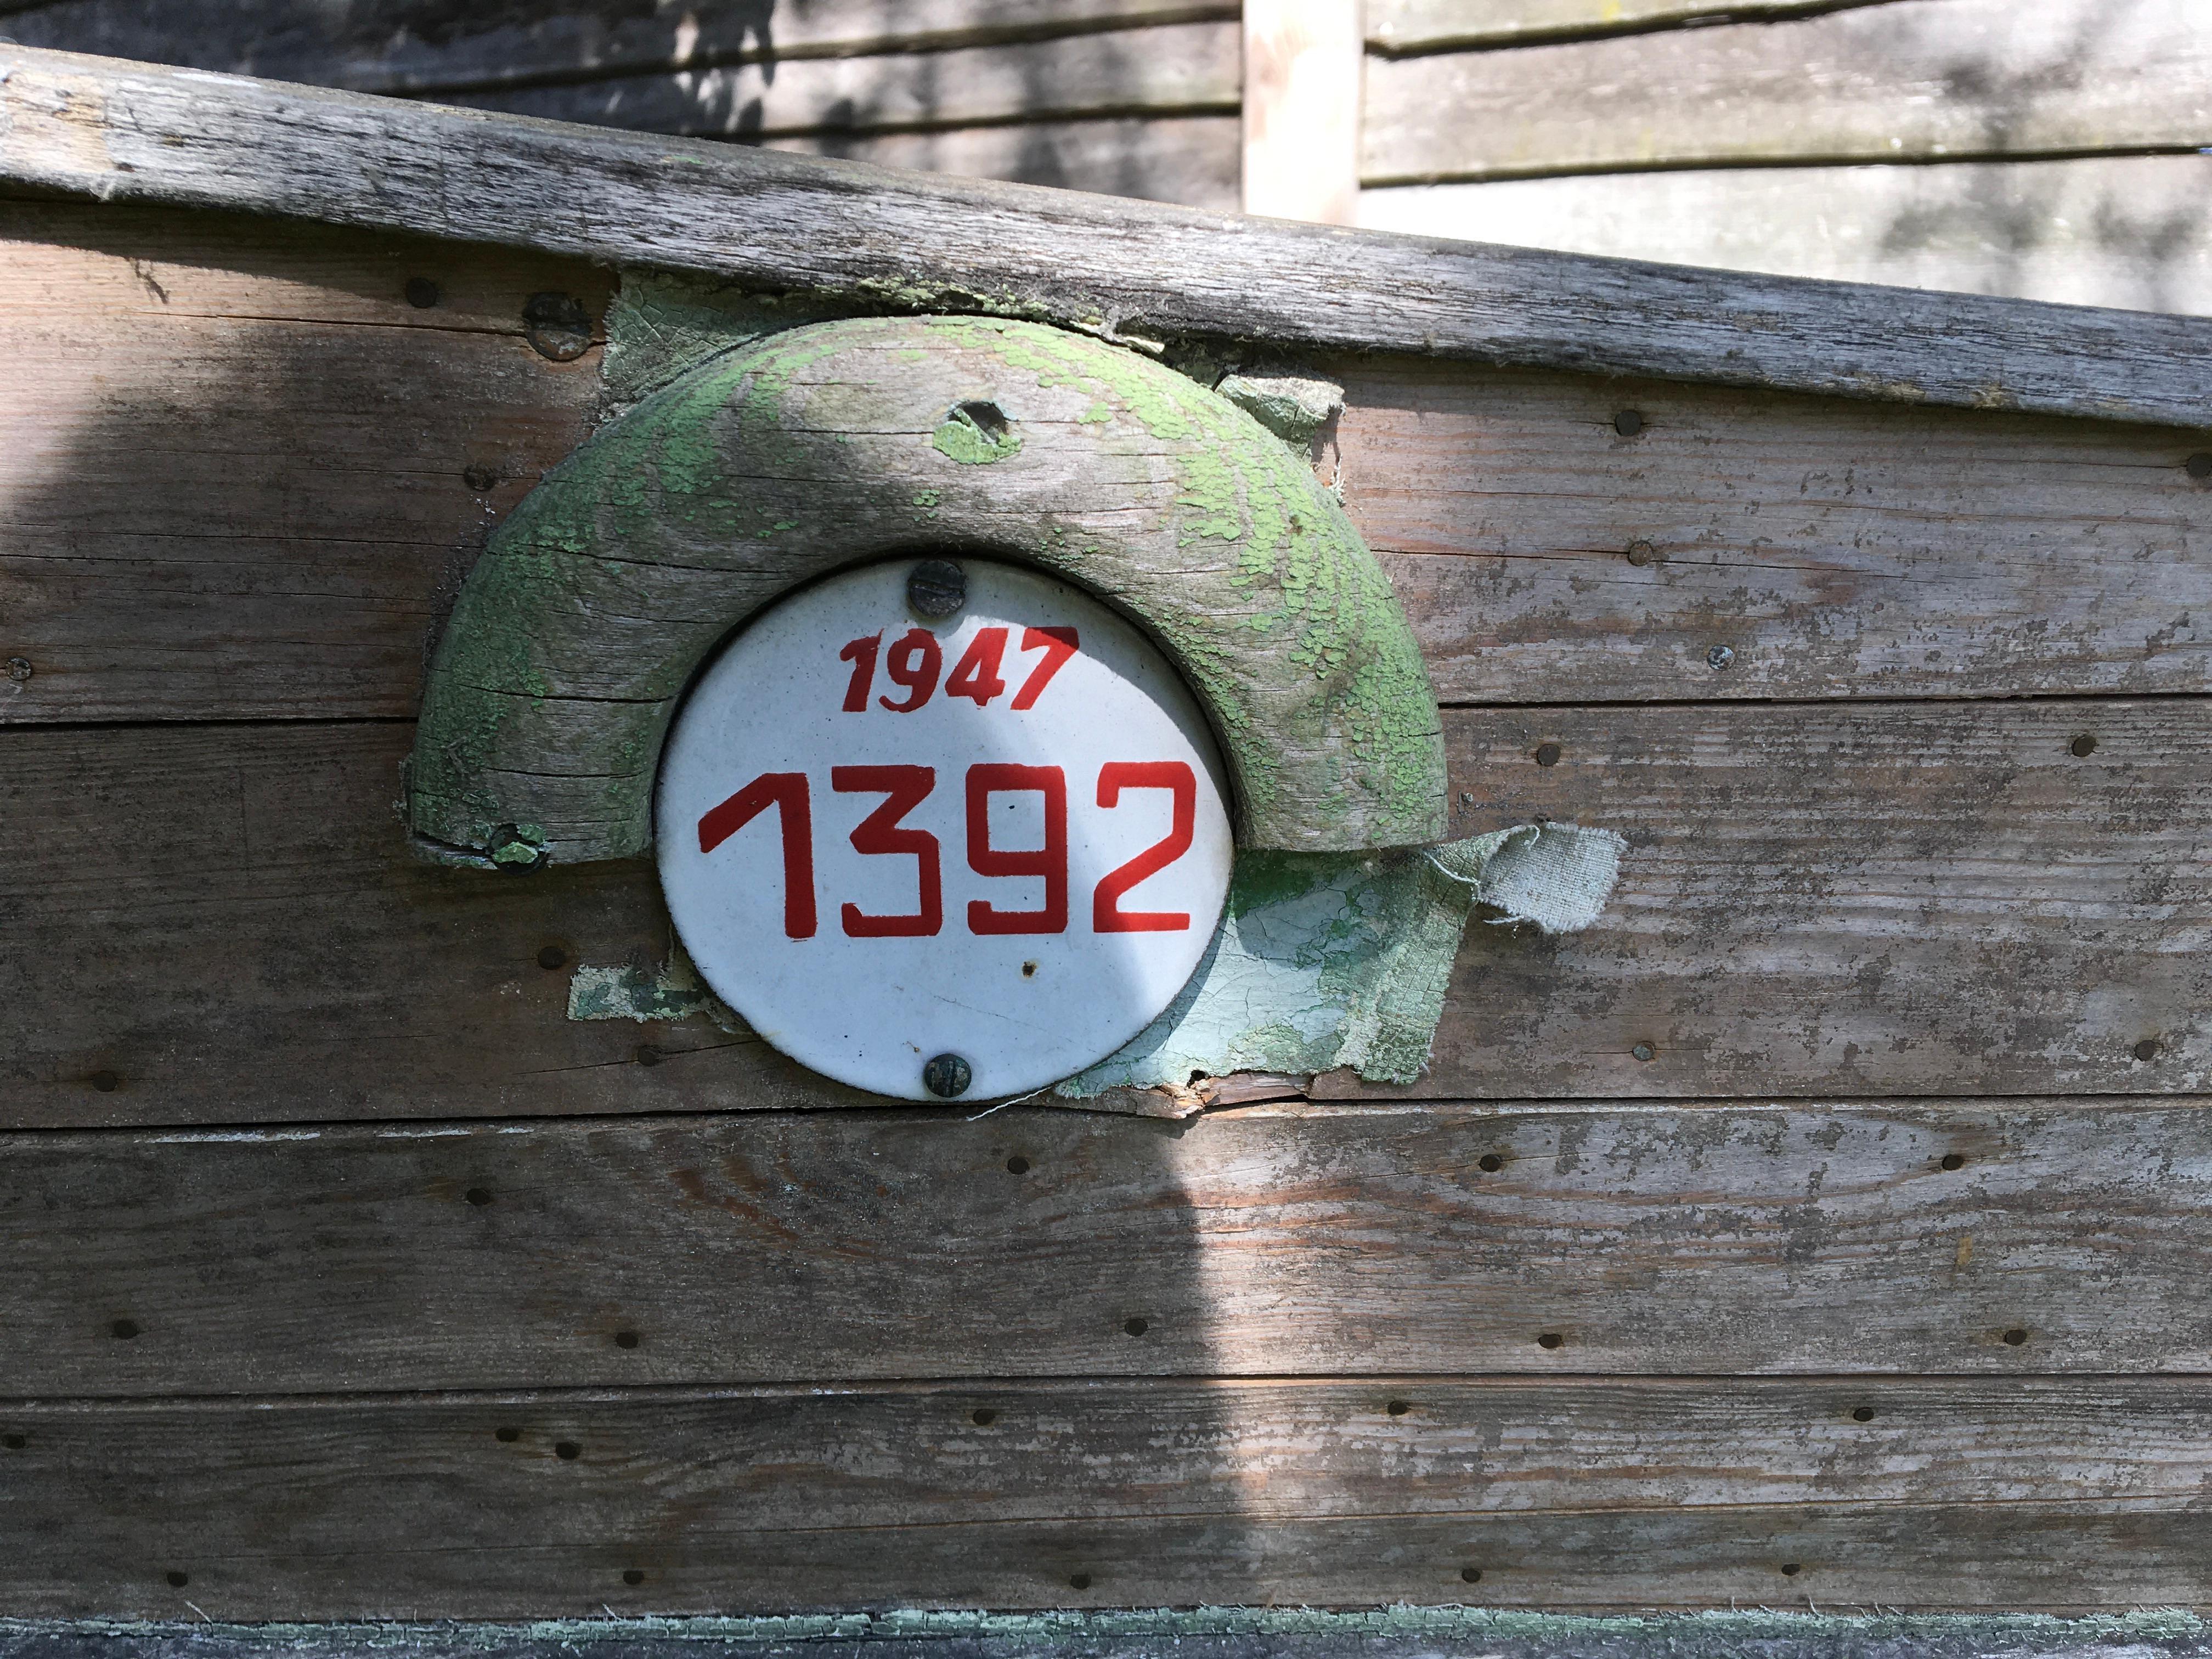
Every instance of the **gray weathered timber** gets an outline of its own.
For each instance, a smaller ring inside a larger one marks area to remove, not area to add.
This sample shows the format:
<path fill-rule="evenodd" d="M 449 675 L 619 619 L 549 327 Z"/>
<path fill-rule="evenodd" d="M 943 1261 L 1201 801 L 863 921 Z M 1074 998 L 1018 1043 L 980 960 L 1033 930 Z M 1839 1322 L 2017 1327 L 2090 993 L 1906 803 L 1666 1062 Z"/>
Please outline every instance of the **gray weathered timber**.
<path fill-rule="evenodd" d="M 535 291 L 573 293 L 597 316 L 606 302 L 606 274 L 551 256 L 192 210 L 24 201 L 0 204 L 0 344 L 13 371 L 0 412 L 2 647 L 33 663 L 32 680 L 0 684 L 0 721 L 408 716 L 416 711 L 428 634 L 489 525 L 580 440 L 599 390 L 599 352 L 550 362 L 521 338 L 521 308 Z M 2212 671 L 2192 620 L 2212 605 L 2199 554 L 2212 527 L 2212 488 L 2185 470 L 2203 440 L 2167 429 L 1366 356 L 1301 361 L 1346 388 L 1350 404 L 1320 458 L 1407 609 L 1440 695 L 1461 702 L 2207 691 Z M 409 277 L 437 284 L 437 305 L 407 303 Z M 1705 665 L 1716 641 L 1737 653 L 1725 675 Z M 1613 428 L 1625 408 L 1646 422 L 1633 438 Z"/>
<path fill-rule="evenodd" d="M 1347 392 L 1333 450 L 1352 520 L 1383 560 L 1446 702 L 1991 696 L 2212 690 L 2212 663 L 2197 619 L 2212 611 L 2212 486 L 2187 470 L 2199 442 L 2149 428 L 1829 401 L 1675 384 L 1495 374 L 1397 358 L 1320 362 Z M 1733 653 L 1724 672 L 1710 665 L 1716 646 Z M 1632 436 L 1614 424 L 1628 410 L 1641 422 Z"/>
<path fill-rule="evenodd" d="M 0 1236 L 6 1249 L 4 1395 L 96 1397 L 788 1382 L 823 1388 L 884 1378 L 1334 1376 L 1353 1363 L 1371 1376 L 1844 1374 L 2031 1375 L 2202 1372 L 2212 1361 L 2200 1290 L 2211 1267 L 2212 1112 L 2196 1097 L 2165 1104 L 2068 1099 L 1720 1104 L 1246 1106 L 1178 1122 L 1015 1106 L 985 1117 L 910 1109 L 15 1135 L 0 1143 Z"/>
<path fill-rule="evenodd" d="M 1060 121 L 1028 121 L 996 125 L 899 132 L 823 132 L 764 141 L 770 148 L 835 157 L 884 167 L 999 179 L 1184 205 L 1216 212 L 1235 212 L 1240 201 L 1241 129 L 1234 115 L 1157 115 Z"/>
<path fill-rule="evenodd" d="M 1369 49 L 1385 53 L 1419 52 L 1519 44 L 1556 36 L 1589 37 L 1692 22 L 1705 24 L 1723 21 L 1761 21 L 1823 13 L 1854 6 L 1894 3 L 1896 0 L 1365 0 L 1364 26 Z M 24 36 L 25 43 L 100 50 L 88 42 Z M 117 50 L 117 56 L 147 55 Z"/>
<path fill-rule="evenodd" d="M 1902 0 L 1820 15 L 1486 52 L 1369 59 L 1362 179 L 1383 184 L 1698 165 L 2063 155 L 2148 149 L 2193 150 L 2212 142 L 2212 21 L 2197 0 L 2055 0 L 2024 8 L 2010 0 Z"/>
<path fill-rule="evenodd" d="M 1680 1614 L 1590 1614 L 1516 1611 L 1448 1603 L 1353 1610 L 1209 1606 L 1039 1612 L 900 1609 L 818 1614 L 685 1619 L 610 1616 L 526 1624 L 230 1624 L 196 1619 L 0 1621 L 0 1653 L 14 1659 L 351 1659 L 368 1654 L 416 1659 L 717 1659 L 733 1652 L 764 1659 L 805 1659 L 861 1640 L 872 1659 L 1034 1659 L 1034 1656 L 1154 1656 L 1168 1644 L 1180 1659 L 1425 1659 L 1437 1653 L 1480 1651 L 1503 1659 L 1979 1659 L 1999 1651 L 2025 1659 L 2090 1659 L 2119 1651 L 2138 1659 L 2199 1659 L 2212 1652 L 2212 1633 L 2196 1613 L 2164 1607 L 2069 1619 L 2039 1613 L 1927 1614 L 1707 1610 Z"/>
<path fill-rule="evenodd" d="M 2196 809 L 2198 758 L 2212 743 L 2212 704 L 2169 700 L 1447 710 L 1455 834 L 1548 817 L 1620 830 L 1630 839 L 1620 887 L 1598 927 L 1559 940 L 1481 924 L 1468 930 L 1424 1091 L 1491 1097 L 2161 1092 L 2212 1091 L 2204 830 Z M 662 1027 L 565 1020 L 567 970 L 580 963 L 654 968 L 669 937 L 652 871 L 641 863 L 512 876 L 416 867 L 394 805 L 411 728 L 408 726 L 17 729 L 4 735 L 10 840 L 0 875 L 11 947 L 0 959 L 0 1121 L 11 1125 L 220 1122 L 775 1107 L 857 1099 L 701 1022 Z M 667 1063 L 628 1064 L 643 1043 Z"/>
<path fill-rule="evenodd" d="M 817 1607 L 1113 1606 L 1174 1601 L 1200 1581 L 1250 1601 L 1716 1604 L 1727 1599 L 1882 1603 L 1936 1557 L 1951 1564 L 1905 1589 L 1906 1606 L 2131 1606 L 2201 1601 L 2212 1588 L 2198 1504 L 2212 1421 L 2201 1384 L 2167 1381 L 1522 1383 L 1381 1378 L 1244 1384 L 1182 1380 L 112 1404 L 10 1402 L 0 1531 L 12 1541 L 6 1613 L 171 1617 L 186 1602 L 215 1619 L 566 1616 Z M 2051 1534 L 2042 1583 L 2027 1583 L 2026 1538 Z M 2123 1568 L 2088 1552 L 2125 1539 Z M 2078 1586 L 2055 1593 L 2051 1573 L 2071 1569 Z"/>
<path fill-rule="evenodd" d="M 862 131 L 880 128 L 953 127 L 980 123 L 1133 113 L 1236 112 L 1240 95 L 1239 29 L 1232 19 L 926 52 L 904 51 L 873 57 L 805 58 L 508 89 L 452 93 L 452 101 L 518 114 L 666 133 L 750 137 L 813 131 Z"/>
<path fill-rule="evenodd" d="M 1015 558 L 1110 598 L 1160 642 L 1207 711 L 1232 785 L 1240 848 L 1338 852 L 1425 844 L 1444 836 L 1443 757 L 1437 706 L 1417 647 L 1382 570 L 1308 466 L 1248 413 L 1149 358 L 1066 331 L 988 318 L 857 318 L 789 330 L 704 362 L 603 428 L 507 520 L 467 578 L 432 665 L 408 775 L 410 826 L 438 847 L 498 860 L 520 840 L 530 861 L 574 863 L 635 856 L 653 843 L 653 787 L 674 707 L 708 657 L 744 620 L 790 590 L 835 570 L 922 545 Z"/>
<path fill-rule="evenodd" d="M 2212 156 L 2188 154 L 1933 165 L 1732 168 L 1614 173 L 1364 191 L 1360 221 L 1371 228 L 1445 234 L 1594 254 L 2194 315 L 2212 314 L 2212 216 L 2205 206 Z"/>
<path fill-rule="evenodd" d="M 423 7 L 409 0 L 355 0 L 304 11 L 297 0 L 233 0 L 217 8 L 155 0 L 45 0 L 44 3 L 0 6 L 9 34 L 21 44 L 388 94 L 416 94 L 744 64 L 948 49 L 1106 29 L 1236 18 L 1237 6 L 1217 0 L 778 0 L 672 9 L 655 6 Z"/>
<path fill-rule="evenodd" d="M 2040 410 L 2204 427 L 2212 325 L 2197 321 L 1707 272 L 1146 208 L 983 182 L 908 179 L 848 164 L 408 104 L 9 47 L 0 49 L 0 178 L 98 198 L 229 208 L 527 247 L 921 309 L 994 311 L 1137 336 L 1272 339 L 1279 347 L 1399 350 L 1496 362 L 1811 390 L 1845 396 Z"/>

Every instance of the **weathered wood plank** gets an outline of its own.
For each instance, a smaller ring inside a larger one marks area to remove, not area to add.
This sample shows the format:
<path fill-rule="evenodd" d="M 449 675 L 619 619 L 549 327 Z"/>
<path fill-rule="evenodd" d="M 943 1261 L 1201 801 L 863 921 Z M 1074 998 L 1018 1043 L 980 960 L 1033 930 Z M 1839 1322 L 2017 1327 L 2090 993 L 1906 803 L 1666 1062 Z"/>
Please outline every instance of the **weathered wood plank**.
<path fill-rule="evenodd" d="M 2008 0 L 1899 0 L 1809 17 L 1484 52 L 1369 59 L 1362 172 L 1368 185 L 1677 166 L 2064 155 L 2136 149 L 2193 150 L 2212 142 L 2212 27 L 2196 0 L 2050 0 L 2026 10 Z"/>
<path fill-rule="evenodd" d="M 186 1605 L 215 1619 L 562 1616 L 804 1607 L 1143 1605 L 1185 1601 L 1535 1604 L 1893 1600 L 1948 1607 L 2184 1602 L 2212 1590 L 2196 1505 L 2206 1470 L 2204 1391 L 2191 1382 L 1535 1385 L 1378 1380 L 1370 1383 L 1103 1383 L 101 1406 L 31 1403 L 0 1409 L 9 1435 L 0 1521 L 12 1558 L 0 1614 L 173 1616 Z"/>
<path fill-rule="evenodd" d="M 130 0 L 48 0 L 13 18 L 8 30 L 19 44 L 380 93 L 417 94 L 749 63 L 950 49 L 1097 30 L 1237 18 L 1237 6 L 1217 0 L 781 0 L 771 7 L 726 5 L 672 10 L 658 7 L 423 8 L 404 0 L 356 0 L 339 15 L 303 14 L 295 0 L 235 0 L 216 10 Z"/>
<path fill-rule="evenodd" d="M 975 123 L 1135 113 L 1235 112 L 1240 89 L 1238 25 L 1224 21 L 1072 35 L 933 52 L 900 52 L 877 57 L 803 58 L 577 82 L 442 94 L 451 101 L 517 114 L 665 133 L 739 137 L 896 127 L 951 127 Z"/>
<path fill-rule="evenodd" d="M 516 337 L 531 293 L 570 291 L 602 311 L 605 274 L 545 257 L 174 210 L 13 202 L 0 209 L 0 344 L 15 370 L 0 420 L 2 651 L 33 663 L 32 680 L 0 686 L 0 721 L 410 715 L 416 708 L 427 635 L 445 589 L 499 514 L 580 437 L 597 390 L 596 350 L 571 365 L 547 362 Z M 1322 461 L 1413 616 L 1440 695 L 1457 702 L 2206 691 L 2212 668 L 2191 620 L 2212 603 L 2198 551 L 2212 515 L 2212 489 L 2184 469 L 2199 441 L 2160 429 L 1361 358 L 1309 364 L 1347 387 L 1349 407 Z M 1234 123 L 1221 121 L 1222 189 L 1234 190 Z M 405 301 L 412 276 L 438 284 L 435 307 Z M 1737 652 L 1724 676 L 1703 665 L 1717 640 Z M 1613 429 L 1624 408 L 1646 422 L 1633 438 Z"/>
<path fill-rule="evenodd" d="M 1240 203 L 1241 134 L 1235 116 L 1160 116 L 1041 122 L 907 132 L 817 133 L 766 141 L 770 148 L 830 156 L 883 167 L 1000 179 L 1233 213 Z"/>
<path fill-rule="evenodd" d="M 2168 1105 L 2065 1100 L 1655 1107 L 1248 1107 L 1179 1122 L 1016 1107 L 982 1118 L 907 1110 L 11 1136 L 0 1163 L 7 1395 L 94 1396 L 1064 1376 L 1256 1376 L 1415 1374 L 2197 1373 L 2212 1364 L 2201 1290 L 2212 1261 L 2201 1217 L 2212 1197 L 2212 1117 L 2201 1097 Z"/>
<path fill-rule="evenodd" d="M 2212 158 L 2194 154 L 1932 165 L 1635 172 L 1365 191 L 1361 197 L 1361 223 L 1373 228 L 1468 236 L 1488 241 L 1791 275 L 2004 295 L 2039 301 L 2203 315 L 2212 313 L 2212 233 L 2199 208 L 2212 176 Z"/>
<path fill-rule="evenodd" d="M 2212 325 L 2200 321 L 1708 273 L 1105 203 L 1009 185 L 897 177 L 841 164 L 691 141 L 515 120 L 484 114 L 4 46 L 0 49 L 0 179 L 100 198 L 228 208 L 519 246 L 928 308 L 1005 311 L 1133 335 L 1270 339 L 1279 348 L 1406 351 L 1492 362 L 1814 390 L 1842 396 L 2042 410 L 2202 427 Z"/>
<path fill-rule="evenodd" d="M 1425 1092 L 1498 1098 L 2212 1091 L 2207 835 L 2194 810 L 2212 704 L 2161 702 L 1634 707 L 1447 711 L 1456 828 L 1467 833 L 1544 817 L 1621 830 L 1630 839 L 1620 890 L 1591 932 L 1552 941 L 1479 925 L 1468 934 Z M 712 1028 L 576 1025 L 562 1018 L 566 974 L 536 965 L 548 945 L 570 963 L 658 964 L 669 936 L 649 867 L 509 879 L 422 867 L 410 854 L 392 805 L 410 727 L 23 728 L 5 736 L 10 858 L 0 879 L 11 949 L 0 963 L 0 1124 L 219 1122 L 784 1105 L 849 1098 Z M 625 1066 L 639 1042 L 708 1051 L 679 1065 Z"/>
<path fill-rule="evenodd" d="M 1676 385 L 1473 374 L 1409 362 L 1329 360 L 1322 369 L 1347 388 L 1334 455 L 1353 521 L 1385 561 L 1444 702 L 2021 696 L 2033 693 L 2198 691 L 2212 688 L 2212 668 L 2194 619 L 2212 605 L 2212 488 L 2187 471 L 2197 444 L 2154 429 L 1768 397 Z M 1714 646 L 1735 653 L 1724 672 L 1708 665 Z"/>
<path fill-rule="evenodd" d="M 1521 44 L 1546 38 L 1592 36 L 1679 24 L 1788 18 L 1863 5 L 1893 3 L 1895 0 L 1365 0 L 1365 35 L 1369 49 L 1387 53 L 1428 52 Z M 57 40 L 34 44 L 73 45 Z M 99 50 L 88 45 L 76 49 Z"/>

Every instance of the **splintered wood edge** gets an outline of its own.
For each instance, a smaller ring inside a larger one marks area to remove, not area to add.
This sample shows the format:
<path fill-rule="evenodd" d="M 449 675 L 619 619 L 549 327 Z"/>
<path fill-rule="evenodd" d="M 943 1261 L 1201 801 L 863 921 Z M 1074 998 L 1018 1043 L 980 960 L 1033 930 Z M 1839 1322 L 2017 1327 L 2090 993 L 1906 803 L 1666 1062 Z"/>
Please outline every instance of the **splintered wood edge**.
<path fill-rule="evenodd" d="M 815 291 L 872 309 L 980 313 L 1048 321 L 1114 337 L 1263 339 L 1279 347 L 1408 352 L 1488 363 L 1813 392 L 1842 397 L 2044 412 L 2197 428 L 2211 426 L 2212 320 L 1754 275 L 1221 216 L 1027 185 L 906 173 L 849 163 L 13 46 L 0 46 L 0 180 L 112 200 L 242 210 L 558 252 L 620 265 L 701 272 L 762 289 Z"/>
<path fill-rule="evenodd" d="M 467 578 L 429 673 L 406 782 L 417 848 L 445 861 L 529 866 L 632 857 L 652 844 L 652 788 L 673 706 L 709 653 L 763 605 L 834 568 L 922 547 L 1013 558 L 1093 590 L 1146 625 L 1204 704 L 1235 787 L 1237 844 L 1246 849 L 1340 853 L 1434 842 L 1449 831 L 1441 718 L 1417 642 L 1382 567 L 1304 462 L 1252 416 L 1189 379 L 1133 352 L 1037 324 L 971 317 L 856 318 L 796 328 L 708 360 L 594 434 L 510 514 Z M 994 435 L 954 416 L 981 407 L 1000 422 Z"/>

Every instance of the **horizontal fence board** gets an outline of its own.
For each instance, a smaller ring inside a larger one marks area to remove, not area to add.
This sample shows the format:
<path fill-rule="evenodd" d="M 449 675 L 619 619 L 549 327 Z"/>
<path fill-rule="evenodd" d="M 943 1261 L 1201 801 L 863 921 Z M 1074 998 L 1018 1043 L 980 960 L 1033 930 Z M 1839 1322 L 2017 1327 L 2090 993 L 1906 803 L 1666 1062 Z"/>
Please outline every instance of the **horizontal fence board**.
<path fill-rule="evenodd" d="M 1015 123 L 997 125 L 890 133 L 822 133 L 769 140 L 769 147 L 894 167 L 1006 179 L 1234 212 L 1240 207 L 1242 125 L 1235 115 L 1164 116 Z"/>
<path fill-rule="evenodd" d="M 1836 10 L 1852 5 L 1894 3 L 1896 0 L 1366 0 L 1364 24 L 1369 49 L 1391 54 L 1516 44 L 1550 37 L 1595 35 L 1683 24 L 1785 18 Z"/>
<path fill-rule="evenodd" d="M 1619 830 L 1629 838 L 1620 887 L 1590 931 L 1559 940 L 1475 921 L 1463 943 L 1430 1073 L 1407 1093 L 1498 1097 L 2174 1092 L 2212 1089 L 2207 832 L 2193 810 L 2212 704 L 2171 702 L 1608 707 L 1447 711 L 1456 827 L 1468 833 L 1545 817 Z M 21 729 L 5 736 L 12 853 L 0 884 L 14 949 L 0 961 L 0 1124 L 199 1122 L 799 1105 L 854 1098 L 711 1026 L 574 1023 L 562 1018 L 573 964 L 654 966 L 670 939 L 651 866 L 641 860 L 516 878 L 432 868 L 411 856 L 392 805 L 412 728 L 401 725 Z M 672 1051 L 669 1065 L 623 1065 L 639 1042 Z"/>
<path fill-rule="evenodd" d="M 1241 95 L 1240 30 L 1234 20 L 1064 36 L 1042 41 L 860 58 L 805 58 L 530 88 L 449 94 L 453 102 L 518 114 L 681 135 L 751 137 L 810 131 L 957 126 L 974 123 L 1132 112 L 1235 112 Z"/>
<path fill-rule="evenodd" d="M 202 1613 L 213 1619 L 565 1616 L 848 1607 L 1143 1605 L 1180 1602 L 1684 1603 L 1884 1601 L 1953 1607 L 2180 1603 L 2212 1591 L 2197 1503 L 2212 1424 L 2195 1382 L 1561 1385 L 1480 1382 L 1216 1384 L 1174 1382 L 106 1406 L 3 1405 L 0 1532 L 12 1545 L 0 1616 Z"/>
<path fill-rule="evenodd" d="M 11 17 L 7 30 L 20 44 L 388 94 L 429 94 L 447 90 L 805 58 L 933 50 L 1099 29 L 1237 17 L 1237 6 L 1212 0 L 802 0 L 681 9 L 626 6 L 507 9 L 423 8 L 417 0 L 353 0 L 339 15 L 302 12 L 296 0 L 236 0 L 216 9 L 168 0 L 51 0 Z"/>
<path fill-rule="evenodd" d="M 1007 313 L 1150 339 L 1267 340 L 1279 350 L 1397 351 L 1499 365 L 1778 387 L 1856 398 L 2035 410 L 2202 429 L 2212 326 L 2200 320 L 1816 283 L 1362 233 L 1040 191 L 1020 185 L 893 173 L 699 140 L 638 135 L 0 46 L 0 180 L 102 200 L 242 210 L 529 248 L 623 265 L 696 272 L 781 294 L 798 289 L 874 307 L 891 294 L 915 308 Z"/>
<path fill-rule="evenodd" d="M 237 217 L 17 201 L 0 209 L 13 237 L 0 264 L 0 334 L 15 372 L 0 420 L 0 577 L 6 652 L 32 662 L 33 679 L 0 686 L 0 722 L 408 715 L 415 710 L 428 629 L 483 534 L 581 435 L 598 388 L 596 349 L 571 364 L 549 362 L 520 339 L 521 306 L 534 291 L 574 292 L 599 315 L 607 277 L 565 260 Z M 2212 490 L 2183 469 L 2202 441 L 2163 429 L 1372 358 L 1318 362 L 1349 394 L 1331 456 L 1356 525 L 1383 556 L 1447 701 L 1997 695 L 2212 690 L 2194 618 L 2212 605 L 2212 578 L 2196 555 L 2212 519 Z M 1234 122 L 1204 127 L 1233 191 Z M 410 276 L 440 286 L 434 307 L 405 302 Z M 1715 642 L 1737 653 L 1725 675 L 1704 666 Z M 1632 440 L 1611 424 L 1625 407 L 1648 422 Z M 926 148 L 963 139 L 948 133 L 896 139 Z"/>
<path fill-rule="evenodd" d="M 1470 374 L 1408 359 L 1324 363 L 1348 392 L 1335 441 L 1346 508 L 1406 605 L 1441 699 L 1488 703 L 1611 700 L 2006 696 L 2038 693 L 2200 691 L 2212 688 L 2212 660 L 2197 621 L 2212 605 L 2212 488 L 2186 471 L 2200 444 L 2155 429 L 1770 397 L 1662 383 Z M 1734 653 L 1724 672 L 1708 665 L 1716 645 Z M 1615 429 L 1625 411 L 1639 422 L 1632 437 Z"/>
<path fill-rule="evenodd" d="M 2078 154 L 2145 149 L 2192 149 L 2212 143 L 2212 21 L 2196 0 L 2051 0 L 2025 10 L 2010 0 L 1899 0 L 1809 17 L 1484 52 L 1368 58 L 1362 171 L 1370 184 L 1704 165 Z"/>
<path fill-rule="evenodd" d="M 2191 1373 L 2212 1367 L 2201 1288 L 2212 1261 L 2201 1218 L 2212 1196 L 2212 1113 L 2196 1097 L 2168 1105 L 2059 1101 L 1555 1107 L 1240 1108 L 1181 1123 L 1017 1106 L 987 1116 L 911 1110 L 16 1136 L 0 1157 L 0 1237 L 8 1254 L 0 1394 L 73 1397 L 1036 1376 L 1340 1375 L 1353 1359 L 1370 1374 Z"/>
<path fill-rule="evenodd" d="M 1620 173 L 1364 191 L 1359 203 L 1365 227 L 1602 255 L 2164 313 L 2212 314 L 2212 229 L 2200 207 L 2212 179 L 2212 157 L 2192 154 L 1972 163 Z"/>

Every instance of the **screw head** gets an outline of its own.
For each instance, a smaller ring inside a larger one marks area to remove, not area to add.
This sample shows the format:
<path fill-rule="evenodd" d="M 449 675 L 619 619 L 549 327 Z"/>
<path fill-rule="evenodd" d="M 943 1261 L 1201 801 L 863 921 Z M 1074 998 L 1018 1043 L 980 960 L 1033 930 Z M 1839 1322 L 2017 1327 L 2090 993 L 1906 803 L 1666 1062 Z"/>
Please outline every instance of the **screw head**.
<path fill-rule="evenodd" d="M 922 1079 L 925 1088 L 932 1094 L 945 1099 L 957 1098 L 966 1092 L 972 1082 L 972 1068 L 965 1059 L 955 1054 L 946 1053 L 933 1057 L 923 1066 Z"/>
<path fill-rule="evenodd" d="M 955 561 L 930 558 L 919 562 L 909 574 L 907 598 L 910 607 L 918 616 L 934 620 L 950 617 L 963 608 L 967 596 L 964 568 Z"/>
<path fill-rule="evenodd" d="M 541 292 L 531 295 L 526 304 L 522 318 L 526 339 L 542 356 L 555 362 L 568 362 L 582 356 L 592 343 L 592 319 L 581 302 L 574 296 L 556 292 Z"/>
<path fill-rule="evenodd" d="M 1725 645 L 1714 645 L 1705 655 L 1708 666 L 1717 671 L 1725 670 L 1730 665 L 1735 654 L 1731 647 Z"/>
<path fill-rule="evenodd" d="M 16 654 L 7 659 L 7 671 L 9 678 L 19 684 L 29 680 L 34 672 L 33 663 L 27 658 Z"/>
<path fill-rule="evenodd" d="M 1638 1061 L 1649 1062 L 1655 1058 L 1655 1050 L 1650 1043 L 1639 1042 L 1632 1046 L 1632 1054 Z"/>

